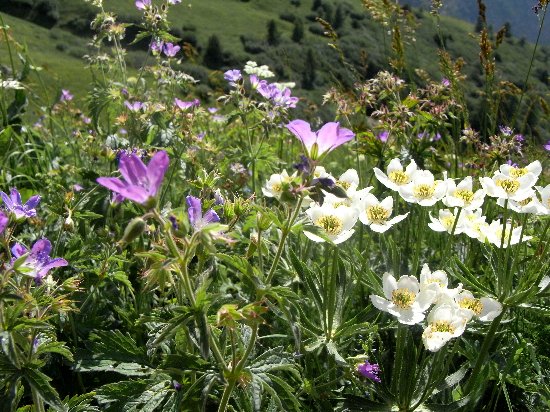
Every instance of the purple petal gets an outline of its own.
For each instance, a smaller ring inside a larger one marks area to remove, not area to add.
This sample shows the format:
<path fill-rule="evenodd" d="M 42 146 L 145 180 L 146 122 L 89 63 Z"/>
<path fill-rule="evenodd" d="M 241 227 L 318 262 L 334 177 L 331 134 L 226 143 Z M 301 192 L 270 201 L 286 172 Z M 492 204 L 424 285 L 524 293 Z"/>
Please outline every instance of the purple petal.
<path fill-rule="evenodd" d="M 43 253 L 49 256 L 49 255 L 51 251 L 51 243 L 48 239 L 44 238 L 35 242 L 32 247 L 31 252 L 34 256 L 40 253 Z"/>
<path fill-rule="evenodd" d="M 145 186 L 147 182 L 147 168 L 145 165 L 137 155 L 132 153 L 132 154 L 121 157 L 119 164 L 119 169 L 122 175 L 127 182 L 134 185 L 141 186 Z"/>
<path fill-rule="evenodd" d="M 149 194 L 147 190 L 140 186 L 131 185 L 124 182 L 117 178 L 102 177 L 95 180 L 100 184 L 109 189 L 123 196 L 124 197 L 139 203 L 145 203 L 149 198 Z"/>
<path fill-rule="evenodd" d="M 14 206 L 13 203 L 8 195 L 2 191 L 0 194 L 1 198 L 2 198 L 7 209 L 12 210 Z"/>
<path fill-rule="evenodd" d="M 1 235 L 7 226 L 9 221 L 9 220 L 7 216 L 2 212 L 0 210 L 0 233 Z"/>
<path fill-rule="evenodd" d="M 19 192 L 16 188 L 12 188 L 10 191 L 10 195 L 13 205 L 22 205 L 22 202 L 21 197 Z"/>
<path fill-rule="evenodd" d="M 36 276 L 42 278 L 46 276 L 48 271 L 53 268 L 58 267 L 63 267 L 68 265 L 68 262 L 64 259 L 60 258 L 57 258 L 50 260 L 47 264 L 41 267 L 37 274 L 39 276 Z"/>
<path fill-rule="evenodd" d="M 328 122 L 317 132 L 317 136 L 318 152 L 320 156 L 323 153 L 331 150 L 334 146 L 338 138 L 339 122 Z"/>
<path fill-rule="evenodd" d="M 350 129 L 344 128 L 339 127 L 338 132 L 338 134 L 335 145 L 331 148 L 331 150 L 351 140 L 355 137 L 355 135 Z"/>
<path fill-rule="evenodd" d="M 25 207 L 28 209 L 34 209 L 39 203 L 41 199 L 42 198 L 38 195 L 34 195 L 29 198 L 25 204 Z"/>
<path fill-rule="evenodd" d="M 11 250 L 14 257 L 17 258 L 18 258 L 27 253 L 28 251 L 26 247 L 18 243 L 14 245 Z"/>
<path fill-rule="evenodd" d="M 315 142 L 317 138 L 315 134 L 311 130 L 310 124 L 302 120 L 297 119 L 293 121 L 286 125 L 287 129 L 295 135 L 299 139 L 300 139 L 308 150 L 309 151 Z"/>
<path fill-rule="evenodd" d="M 193 196 L 187 196 L 186 201 L 188 208 L 188 217 L 190 222 L 193 227 L 196 223 L 202 219 L 202 209 L 201 200 Z"/>
<path fill-rule="evenodd" d="M 152 196 L 156 196 L 156 195 L 164 177 L 169 165 L 169 157 L 165 151 L 158 151 L 153 157 L 149 163 L 147 167 L 147 176 L 149 183 L 149 194 Z"/>
<path fill-rule="evenodd" d="M 218 222 L 220 221 L 220 219 L 216 212 L 212 209 L 210 209 L 204 214 L 203 219 L 204 223 L 207 224 Z"/>

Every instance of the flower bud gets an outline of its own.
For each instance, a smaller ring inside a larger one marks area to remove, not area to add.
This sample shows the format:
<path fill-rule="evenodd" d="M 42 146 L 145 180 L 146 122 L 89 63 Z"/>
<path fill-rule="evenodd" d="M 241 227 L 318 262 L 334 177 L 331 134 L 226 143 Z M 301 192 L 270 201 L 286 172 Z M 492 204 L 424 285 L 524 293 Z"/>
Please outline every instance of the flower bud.
<path fill-rule="evenodd" d="M 74 229 L 74 222 L 70 215 L 65 220 L 63 226 L 65 230 L 69 231 L 73 231 Z"/>
<path fill-rule="evenodd" d="M 122 238 L 120 242 L 123 244 L 127 244 L 131 242 L 141 235 L 144 231 L 146 227 L 146 223 L 140 216 L 131 220 L 127 226 L 125 230 Z"/>

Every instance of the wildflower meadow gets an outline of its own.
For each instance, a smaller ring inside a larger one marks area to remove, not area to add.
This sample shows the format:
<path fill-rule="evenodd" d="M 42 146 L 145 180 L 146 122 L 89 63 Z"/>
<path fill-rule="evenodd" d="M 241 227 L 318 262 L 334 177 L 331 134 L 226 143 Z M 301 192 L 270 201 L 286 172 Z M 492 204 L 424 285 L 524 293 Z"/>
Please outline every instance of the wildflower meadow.
<path fill-rule="evenodd" d="M 474 34 L 480 81 L 468 90 L 463 58 L 448 52 L 442 40 L 435 62 L 437 76 L 411 64 L 406 50 L 414 46 L 414 26 L 408 9 L 388 0 L 365 0 L 355 5 L 363 17 L 379 25 L 387 39 L 385 68 L 362 72 L 347 57 L 334 20 L 316 18 L 337 65 L 348 77 L 333 76 L 326 87 L 307 68 L 303 78 L 290 78 L 259 59 L 231 62 L 207 72 L 209 88 L 183 65 L 192 57 L 192 46 L 171 32 L 171 10 L 188 7 L 179 0 L 139 0 L 129 2 L 139 22 L 126 23 L 111 7 L 116 1 L 86 0 L 94 12 L 85 70 L 79 87 L 51 83 L 0 13 L 0 303 L 0 412 L 157 411 L 545 411 L 550 409 L 550 216 L 550 87 L 537 92 L 528 87 L 542 46 L 525 47 L 524 60 L 532 63 L 519 75 L 526 80 L 518 86 L 502 78 L 497 55 L 505 34 L 492 35 L 484 16 L 484 1 L 478 1 L 481 29 Z M 146 42 L 145 58 L 137 68 L 130 65 L 125 35 L 130 28 L 137 30 L 134 42 Z M 436 37 L 440 34 L 440 2 L 433 0 L 427 14 Z M 542 33 L 549 1 L 532 2 Z M 270 26 L 267 43 L 280 44 L 280 35 Z M 284 0 L 288 7 L 305 7 L 300 2 Z M 241 3 L 227 0 L 221 8 Z"/>

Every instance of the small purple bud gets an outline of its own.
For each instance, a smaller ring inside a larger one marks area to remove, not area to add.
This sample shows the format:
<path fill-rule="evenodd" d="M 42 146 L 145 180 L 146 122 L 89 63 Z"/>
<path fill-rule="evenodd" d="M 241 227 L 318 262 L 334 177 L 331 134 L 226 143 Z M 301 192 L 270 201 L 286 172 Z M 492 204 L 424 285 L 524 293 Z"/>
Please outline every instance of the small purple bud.
<path fill-rule="evenodd" d="M 366 359 L 363 364 L 359 364 L 357 367 L 357 371 L 363 376 L 377 383 L 381 383 L 381 380 L 378 375 L 380 370 L 379 365 L 375 363 L 373 364 L 369 363 Z"/>

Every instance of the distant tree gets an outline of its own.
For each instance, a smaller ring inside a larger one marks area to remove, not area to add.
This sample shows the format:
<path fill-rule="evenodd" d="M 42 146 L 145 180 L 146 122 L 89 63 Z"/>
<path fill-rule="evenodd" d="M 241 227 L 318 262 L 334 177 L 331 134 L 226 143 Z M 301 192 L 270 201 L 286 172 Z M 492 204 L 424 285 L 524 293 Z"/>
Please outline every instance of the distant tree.
<path fill-rule="evenodd" d="M 343 26 L 345 18 L 345 13 L 343 9 L 342 4 L 339 4 L 336 9 L 334 16 L 334 18 L 332 24 L 335 29 L 339 29 Z"/>
<path fill-rule="evenodd" d="M 312 6 L 311 10 L 314 11 L 315 11 L 321 7 L 322 5 L 322 0 L 314 0 Z"/>
<path fill-rule="evenodd" d="M 506 22 L 504 23 L 505 33 L 505 37 L 507 38 L 511 38 L 512 36 L 511 24 L 510 22 Z"/>
<path fill-rule="evenodd" d="M 280 34 L 278 30 L 276 22 L 274 20 L 270 20 L 268 23 L 267 28 L 267 43 L 272 46 L 277 46 L 280 42 Z"/>
<path fill-rule="evenodd" d="M 311 90 L 314 88 L 314 84 L 316 79 L 316 61 L 315 56 L 311 47 L 307 52 L 305 61 L 306 67 L 302 77 L 302 87 L 307 90 Z"/>
<path fill-rule="evenodd" d="M 290 2 L 293 6 L 298 7 L 300 7 L 301 3 L 301 0 L 290 0 Z"/>
<path fill-rule="evenodd" d="M 298 43 L 303 39 L 304 35 L 304 27 L 303 22 L 301 18 L 296 18 L 294 22 L 294 26 L 292 34 L 292 41 Z"/>
<path fill-rule="evenodd" d="M 211 69 L 218 69 L 222 67 L 224 62 L 223 52 L 221 44 L 218 37 L 215 34 L 209 37 L 207 45 L 203 59 L 204 64 Z"/>

